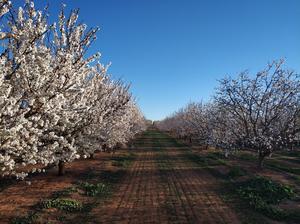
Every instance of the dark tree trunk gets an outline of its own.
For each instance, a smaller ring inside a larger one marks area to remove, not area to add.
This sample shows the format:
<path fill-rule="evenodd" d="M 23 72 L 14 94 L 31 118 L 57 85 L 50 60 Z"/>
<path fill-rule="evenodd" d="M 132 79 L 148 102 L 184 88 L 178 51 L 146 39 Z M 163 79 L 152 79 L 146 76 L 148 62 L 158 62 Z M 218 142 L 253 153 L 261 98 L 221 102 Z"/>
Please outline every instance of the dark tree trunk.
<path fill-rule="evenodd" d="M 263 160 L 264 158 L 263 157 L 259 155 L 258 162 L 258 169 L 261 170 L 263 169 Z"/>
<path fill-rule="evenodd" d="M 103 151 L 107 151 L 107 145 L 105 143 L 102 148 Z"/>
<path fill-rule="evenodd" d="M 59 176 L 63 176 L 65 173 L 65 162 L 63 161 L 59 161 L 58 166 L 58 174 Z"/>
<path fill-rule="evenodd" d="M 226 159 L 229 157 L 229 150 L 227 149 L 225 149 L 224 156 Z"/>
<path fill-rule="evenodd" d="M 90 159 L 94 159 L 94 153 L 93 153 L 91 154 L 90 155 Z"/>
<path fill-rule="evenodd" d="M 269 153 L 263 152 L 259 152 L 258 157 L 258 169 L 262 170 L 264 166 L 264 160 L 267 155 L 269 155 Z"/>

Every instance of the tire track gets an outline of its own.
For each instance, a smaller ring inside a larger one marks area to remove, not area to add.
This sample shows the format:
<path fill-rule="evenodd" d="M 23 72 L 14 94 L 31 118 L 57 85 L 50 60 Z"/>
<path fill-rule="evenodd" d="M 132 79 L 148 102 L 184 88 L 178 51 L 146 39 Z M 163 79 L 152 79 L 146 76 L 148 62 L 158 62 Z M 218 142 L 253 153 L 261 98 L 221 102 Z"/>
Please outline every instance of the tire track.
<path fill-rule="evenodd" d="M 109 203 L 102 206 L 94 210 L 96 223 L 200 223 L 239 223 L 238 218 L 228 205 L 226 205 L 216 191 L 216 186 L 220 184 L 217 180 L 206 171 L 196 166 L 190 161 L 184 157 L 184 150 L 176 144 L 173 139 L 157 131 L 153 131 L 144 140 L 144 144 L 135 151 L 137 157 L 120 186 L 118 190 Z M 138 141 L 143 143 L 143 138 Z"/>
<path fill-rule="evenodd" d="M 192 168 L 190 161 L 184 159 L 182 155 L 173 156 L 171 161 L 176 172 L 173 172 L 178 188 L 181 188 L 186 198 L 186 202 L 191 210 L 191 215 L 194 218 L 192 223 L 239 223 L 238 219 L 229 207 L 223 202 L 221 198 L 217 195 L 215 186 L 218 184 L 215 178 L 202 169 L 198 169 Z"/>

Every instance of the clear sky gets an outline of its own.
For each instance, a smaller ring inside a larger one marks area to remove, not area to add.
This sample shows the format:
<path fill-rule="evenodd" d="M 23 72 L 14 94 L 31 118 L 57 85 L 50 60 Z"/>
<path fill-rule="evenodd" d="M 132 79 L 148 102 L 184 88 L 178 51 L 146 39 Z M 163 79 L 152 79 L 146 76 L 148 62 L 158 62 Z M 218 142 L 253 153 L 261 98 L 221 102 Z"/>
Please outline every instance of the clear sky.
<path fill-rule="evenodd" d="M 132 85 L 131 89 L 146 117 L 153 120 L 161 119 L 191 101 L 208 101 L 213 93 L 219 79 L 226 75 L 235 76 L 238 72 L 248 69 L 253 73 L 263 68 L 266 64 L 274 59 L 285 58 L 288 67 L 300 72 L 300 0 L 63 0 L 48 0 L 52 16 L 56 14 L 61 2 L 66 3 L 67 9 L 80 8 L 80 20 L 90 26 L 98 26 L 102 29 L 98 34 L 98 39 L 92 47 L 92 51 L 101 51 L 103 63 L 113 62 L 110 71 L 114 78 L 119 78 Z M 45 1 L 40 0 L 37 5 L 44 5 Z"/>

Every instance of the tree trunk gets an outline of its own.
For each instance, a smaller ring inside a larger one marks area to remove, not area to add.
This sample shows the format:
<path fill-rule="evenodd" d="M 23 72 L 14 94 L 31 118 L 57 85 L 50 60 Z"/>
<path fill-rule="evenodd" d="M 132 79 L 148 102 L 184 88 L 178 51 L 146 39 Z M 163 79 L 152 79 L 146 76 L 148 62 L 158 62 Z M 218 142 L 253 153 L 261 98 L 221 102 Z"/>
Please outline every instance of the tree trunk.
<path fill-rule="evenodd" d="M 107 145 L 105 143 L 102 148 L 104 150 L 102 151 L 107 151 Z"/>
<path fill-rule="evenodd" d="M 224 155 L 226 159 L 229 157 L 229 150 L 227 149 L 225 149 Z"/>
<path fill-rule="evenodd" d="M 58 166 L 58 174 L 59 176 L 63 176 L 65 173 L 65 162 L 63 161 L 59 161 Z"/>
<path fill-rule="evenodd" d="M 259 152 L 258 157 L 258 169 L 262 170 L 263 168 L 263 164 L 264 166 L 263 161 L 264 163 L 264 158 L 265 158 L 267 154 L 263 152 Z"/>
<path fill-rule="evenodd" d="M 90 159 L 94 159 L 94 153 L 93 153 L 91 154 L 90 155 Z"/>

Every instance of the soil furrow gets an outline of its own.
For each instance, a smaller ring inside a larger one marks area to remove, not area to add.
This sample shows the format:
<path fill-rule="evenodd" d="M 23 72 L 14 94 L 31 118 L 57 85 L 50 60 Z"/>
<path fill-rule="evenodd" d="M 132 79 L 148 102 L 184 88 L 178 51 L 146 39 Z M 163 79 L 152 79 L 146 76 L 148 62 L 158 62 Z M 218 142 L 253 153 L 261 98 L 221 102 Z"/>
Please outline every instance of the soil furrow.
<path fill-rule="evenodd" d="M 216 191 L 216 186 L 221 184 L 205 170 L 198 167 L 190 161 L 184 156 L 185 150 L 177 145 L 175 141 L 162 133 L 157 131 L 145 139 L 145 143 L 135 150 L 137 157 L 132 167 L 128 170 L 128 174 L 120 184 L 119 191 L 112 198 L 109 205 L 104 205 L 97 210 L 97 217 L 107 217 L 101 223 L 239 223 L 238 219 L 230 207 L 226 205 Z M 139 143 L 143 144 L 142 138 Z"/>

